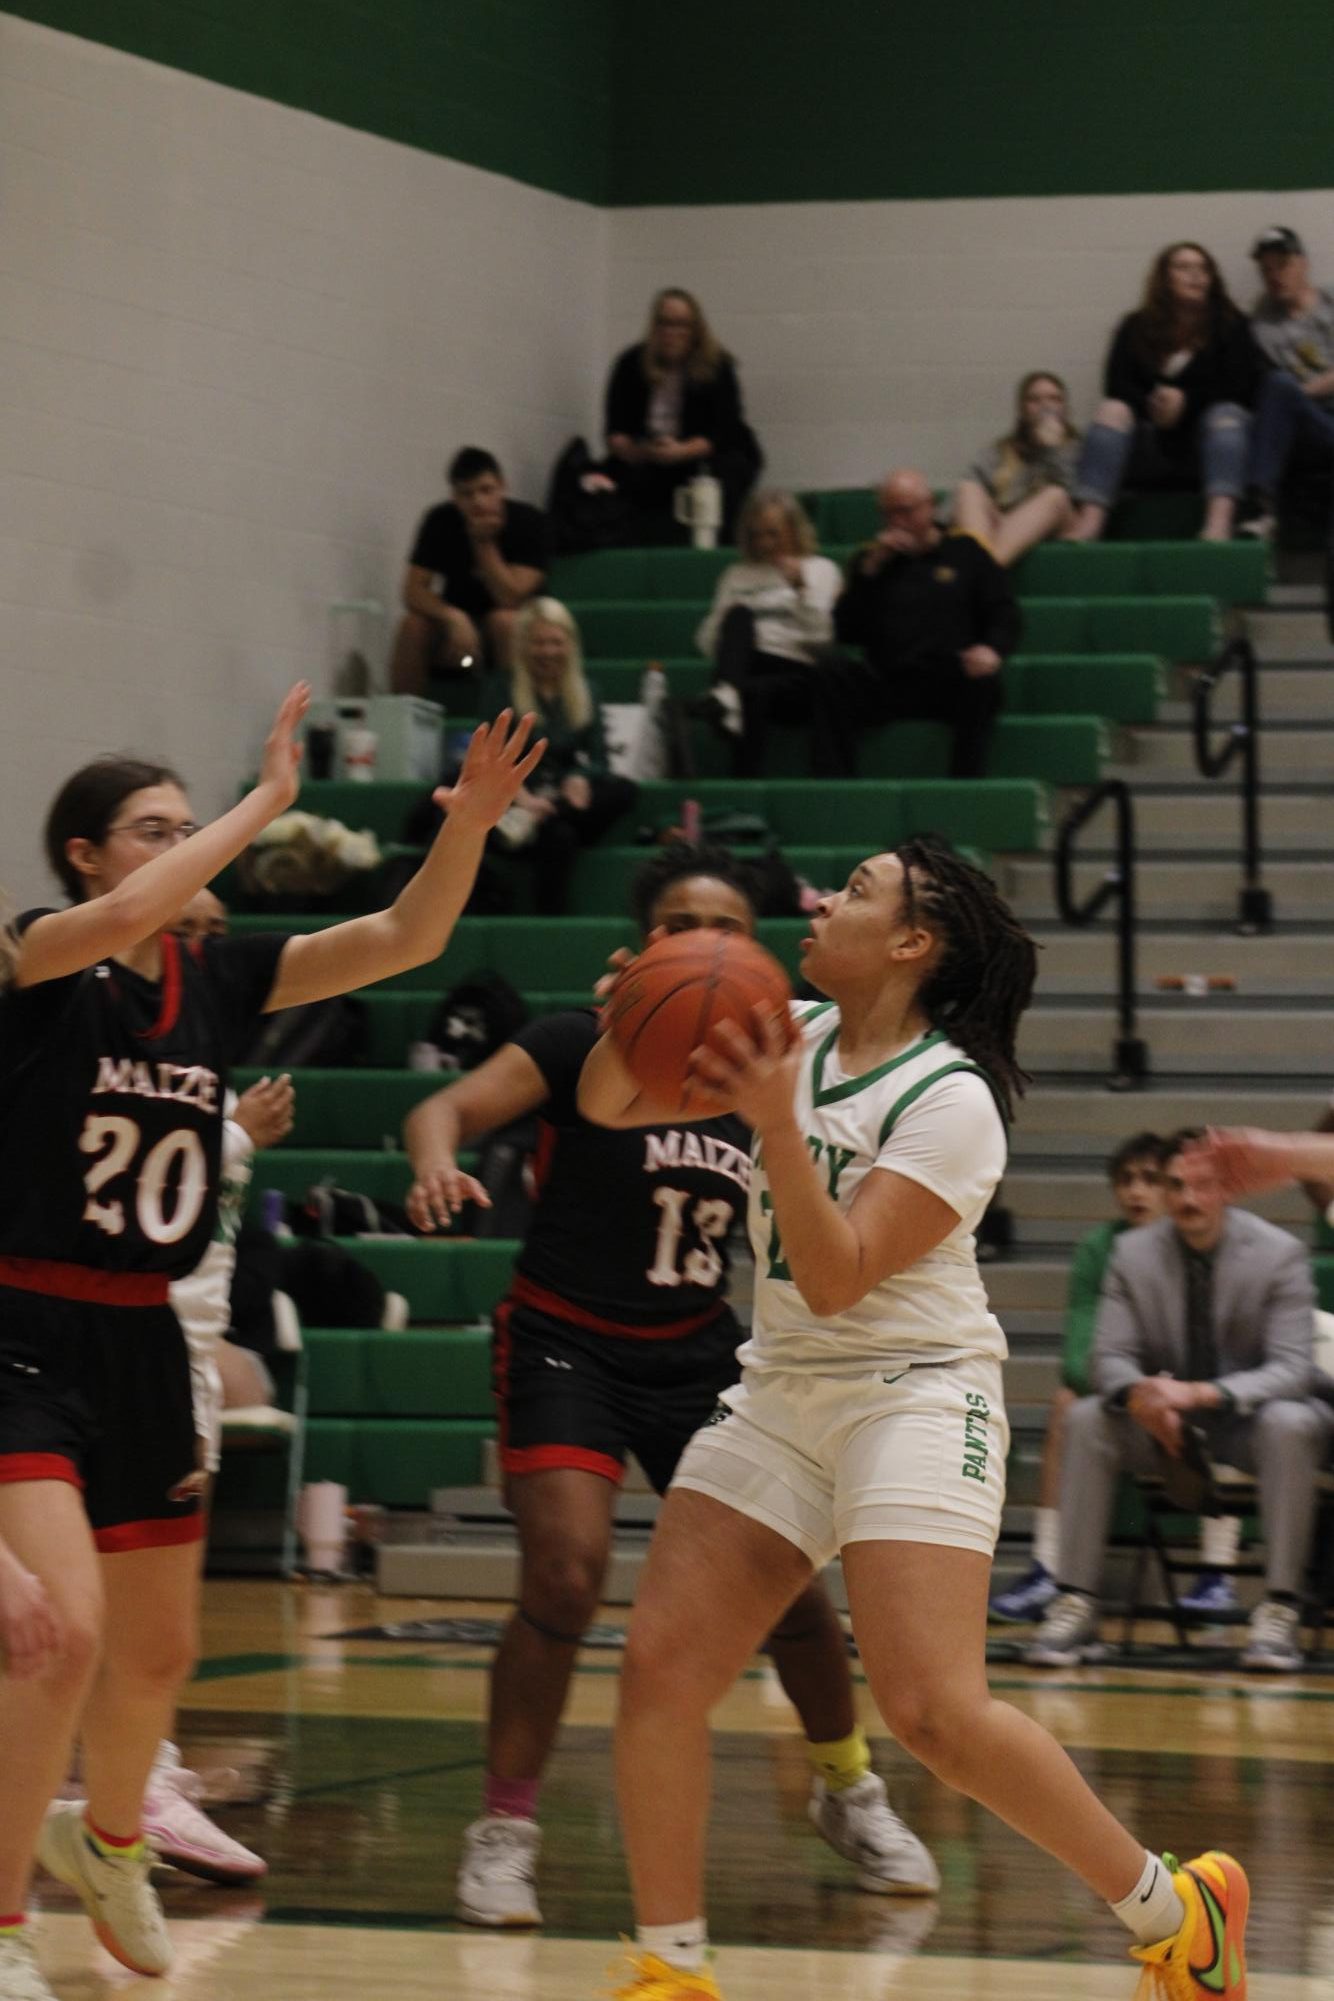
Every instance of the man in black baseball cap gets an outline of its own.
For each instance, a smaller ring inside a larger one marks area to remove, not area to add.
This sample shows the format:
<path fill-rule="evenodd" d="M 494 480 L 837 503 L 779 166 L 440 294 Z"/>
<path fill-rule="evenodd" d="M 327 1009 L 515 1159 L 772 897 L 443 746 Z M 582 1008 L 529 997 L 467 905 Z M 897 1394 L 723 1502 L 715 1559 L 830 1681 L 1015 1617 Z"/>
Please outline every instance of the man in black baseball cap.
<path fill-rule="evenodd" d="M 1263 230 L 1250 251 L 1259 268 L 1264 292 L 1252 315 L 1252 335 L 1271 367 L 1257 403 L 1252 450 L 1252 481 L 1259 511 L 1245 531 L 1267 537 L 1273 533 L 1278 490 L 1291 461 L 1298 456 L 1313 466 L 1334 467 L 1334 291 L 1313 285 L 1304 243 L 1295 229 L 1276 225 Z"/>
<path fill-rule="evenodd" d="M 1266 256 L 1271 254 L 1284 257 L 1305 256 L 1305 246 L 1296 231 L 1288 227 L 1275 225 L 1266 228 L 1255 241 L 1250 254 L 1253 259 L 1262 263 Z"/>

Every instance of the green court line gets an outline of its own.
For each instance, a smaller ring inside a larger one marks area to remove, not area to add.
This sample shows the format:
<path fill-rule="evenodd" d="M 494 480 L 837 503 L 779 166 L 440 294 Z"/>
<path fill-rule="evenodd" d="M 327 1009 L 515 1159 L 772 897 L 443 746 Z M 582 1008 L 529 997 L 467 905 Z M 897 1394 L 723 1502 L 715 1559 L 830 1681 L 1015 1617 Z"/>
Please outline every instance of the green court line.
<path fill-rule="evenodd" d="M 1090 1695 L 1126 1695 L 1140 1697 L 1198 1698 L 1218 1695 L 1220 1684 L 1213 1680 L 1158 1686 L 1129 1683 L 1087 1683 L 1073 1680 L 1004 1678 L 994 1677 L 989 1682 L 991 1689 L 1007 1692 L 1042 1690 Z M 321 1658 L 296 1654 L 255 1654 L 213 1657 L 201 1663 L 192 1679 L 202 1682 L 245 1677 L 323 1663 Z M 343 1666 L 386 1670 L 487 1671 L 494 1657 L 460 1658 L 438 1655 L 413 1654 L 399 1657 L 346 1657 Z M 1334 1689 L 1291 1689 L 1234 1685 L 1225 1692 L 1252 1702 L 1281 1702 L 1334 1703 Z M 577 1662 L 573 1673 L 584 1676 L 617 1676 L 621 1670 L 619 1656 L 612 1662 Z M 750 1668 L 744 1671 L 741 1680 L 759 1680 L 768 1673 L 764 1668 Z M 853 1682 L 866 1685 L 865 1672 L 852 1663 Z M 1145 1673 L 1165 1671 L 1146 1667 Z"/>
<path fill-rule="evenodd" d="M 485 1755 L 475 1754 L 466 1758 L 377 1772 L 361 1776 L 294 1788 L 289 1796 L 294 1799 L 304 1800 L 325 1795 L 333 1795 L 374 1786 L 391 1781 L 406 1780 L 485 1767 Z"/>

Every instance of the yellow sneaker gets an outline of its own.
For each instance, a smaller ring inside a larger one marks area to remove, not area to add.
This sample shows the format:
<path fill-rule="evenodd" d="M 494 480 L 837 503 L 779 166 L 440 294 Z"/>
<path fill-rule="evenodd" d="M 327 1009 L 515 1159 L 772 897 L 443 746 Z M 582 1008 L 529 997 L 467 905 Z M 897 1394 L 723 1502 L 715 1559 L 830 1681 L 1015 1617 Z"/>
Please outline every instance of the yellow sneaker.
<path fill-rule="evenodd" d="M 1145 1965 L 1135 2001 L 1209 2001 L 1247 2001 L 1247 1978 L 1244 1938 L 1249 1902 L 1249 1885 L 1245 1872 L 1231 1856 L 1211 1850 L 1182 1867 L 1165 1857 L 1173 1871 L 1173 1883 L 1185 1907 L 1185 1919 L 1176 1935 L 1152 1947 L 1132 1947 L 1132 1957 Z"/>
<path fill-rule="evenodd" d="M 612 2001 L 721 2001 L 720 1991 L 714 1978 L 707 1971 L 689 1972 L 674 1967 L 651 1954 L 631 1954 L 630 1959 L 631 1977 L 627 1984 L 618 1987 L 613 1991 Z"/>

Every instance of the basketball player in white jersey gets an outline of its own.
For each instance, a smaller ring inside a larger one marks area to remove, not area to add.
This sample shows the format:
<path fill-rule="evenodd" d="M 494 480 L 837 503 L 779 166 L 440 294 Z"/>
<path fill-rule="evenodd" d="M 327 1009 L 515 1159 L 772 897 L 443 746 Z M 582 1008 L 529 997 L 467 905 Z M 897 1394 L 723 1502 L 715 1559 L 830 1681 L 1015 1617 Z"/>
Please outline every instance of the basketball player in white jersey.
<path fill-rule="evenodd" d="M 792 1047 L 778 1020 L 757 1011 L 751 1033 L 721 1025 L 693 1059 L 697 1075 L 755 1132 L 750 1228 L 756 1259 L 755 1315 L 741 1382 L 687 1449 L 660 1517 L 628 1636 L 616 1746 L 619 1797 L 638 1922 L 637 1948 L 621 2001 L 718 2001 L 706 1960 L 703 1871 L 709 1785 L 708 1716 L 797 1591 L 840 1552 L 854 1628 L 872 1692 L 893 1734 L 941 1780 L 986 1806 L 1077 1874 L 1126 1924 L 1145 1996 L 1243 2001 L 1247 1877 L 1232 1858 L 1212 1851 L 1184 1868 L 1142 1847 L 1096 1798 L 1064 1751 L 1036 1722 L 991 1696 L 984 1671 L 988 1584 L 1004 1494 L 1003 1332 L 990 1311 L 975 1263 L 974 1231 L 1006 1164 L 1006 1119 L 1025 1081 L 1013 1045 L 1034 982 L 1035 948 L 987 878 L 938 842 L 918 839 L 866 860 L 814 916 L 803 969 L 830 1004 L 799 1009 Z M 604 1037 L 585 1065 L 580 1108 L 607 1125 L 638 1124 L 660 1116 Z"/>

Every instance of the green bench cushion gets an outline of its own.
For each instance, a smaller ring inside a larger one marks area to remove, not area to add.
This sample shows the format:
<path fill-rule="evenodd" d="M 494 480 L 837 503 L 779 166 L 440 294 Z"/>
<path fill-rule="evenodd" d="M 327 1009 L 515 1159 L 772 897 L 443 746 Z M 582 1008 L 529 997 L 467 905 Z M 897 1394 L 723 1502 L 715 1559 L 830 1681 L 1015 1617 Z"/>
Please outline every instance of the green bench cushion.
<path fill-rule="evenodd" d="M 490 1375 L 490 1329 L 486 1324 L 411 1328 L 399 1332 L 353 1329 L 308 1329 L 304 1331 L 310 1411 L 313 1416 L 491 1418 L 494 1414 Z"/>

